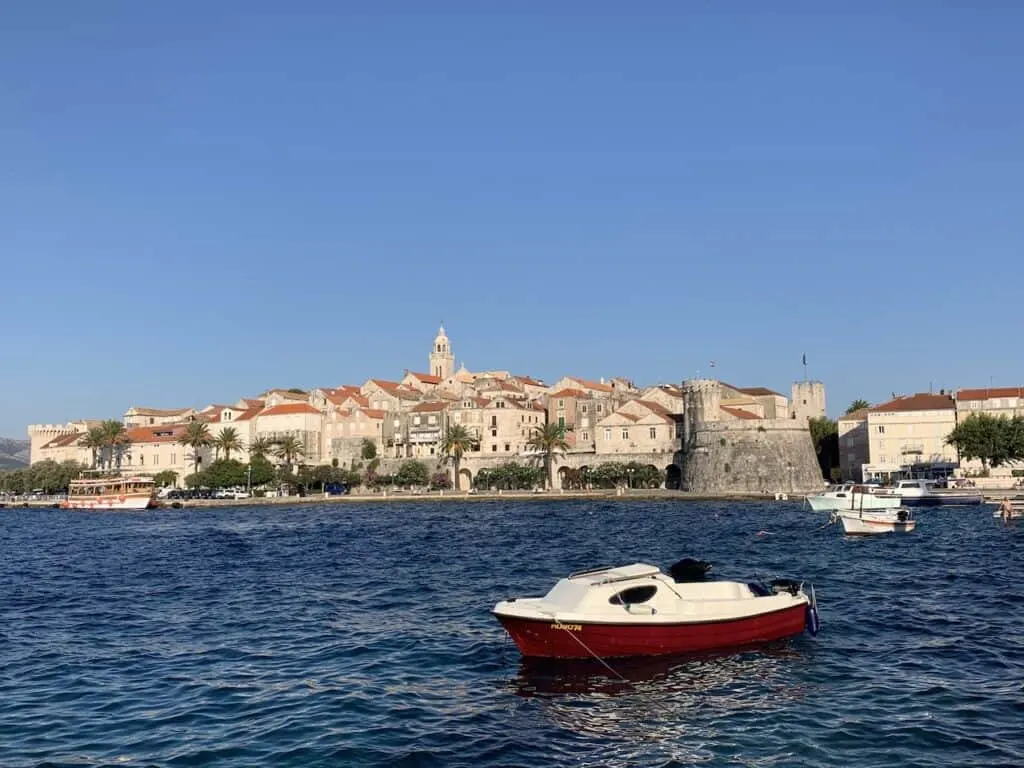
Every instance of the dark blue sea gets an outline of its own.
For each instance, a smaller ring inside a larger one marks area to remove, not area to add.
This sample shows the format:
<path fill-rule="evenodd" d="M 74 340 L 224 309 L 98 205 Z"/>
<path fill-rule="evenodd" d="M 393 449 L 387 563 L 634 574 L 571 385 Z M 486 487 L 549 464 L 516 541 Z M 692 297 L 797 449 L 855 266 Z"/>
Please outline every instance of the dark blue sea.
<path fill-rule="evenodd" d="M 349 504 L 103 513 L 0 509 L 0 766 L 524 766 L 1024 766 L 1024 526 L 1001 527 L 988 508 L 922 510 L 914 534 L 854 540 L 797 504 L 600 501 Z M 544 593 L 558 578 L 576 569 L 641 560 L 665 566 L 686 555 L 710 560 L 718 578 L 799 577 L 814 582 L 820 606 L 822 632 L 760 649 L 694 658 L 612 663 L 616 675 L 596 664 L 526 665 L 489 611 L 501 598 Z"/>

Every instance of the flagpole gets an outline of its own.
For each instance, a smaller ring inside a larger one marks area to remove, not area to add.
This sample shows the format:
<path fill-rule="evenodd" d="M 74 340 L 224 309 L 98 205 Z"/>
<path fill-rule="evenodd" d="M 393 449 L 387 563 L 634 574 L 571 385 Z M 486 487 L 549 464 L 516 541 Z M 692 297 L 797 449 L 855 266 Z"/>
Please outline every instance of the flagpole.
<path fill-rule="evenodd" d="M 807 368 L 806 353 L 804 353 L 802 358 L 805 375 L 805 381 L 809 381 L 807 370 Z"/>

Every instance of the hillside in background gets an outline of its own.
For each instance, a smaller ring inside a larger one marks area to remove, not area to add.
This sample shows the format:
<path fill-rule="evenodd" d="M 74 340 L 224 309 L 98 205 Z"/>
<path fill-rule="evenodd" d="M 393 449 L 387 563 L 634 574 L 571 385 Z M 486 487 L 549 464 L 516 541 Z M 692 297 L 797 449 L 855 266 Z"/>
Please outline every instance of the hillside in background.
<path fill-rule="evenodd" d="M 28 440 L 19 440 L 8 438 L 0 438 L 0 469 L 10 469 L 27 466 L 29 462 L 29 452 L 30 444 Z"/>

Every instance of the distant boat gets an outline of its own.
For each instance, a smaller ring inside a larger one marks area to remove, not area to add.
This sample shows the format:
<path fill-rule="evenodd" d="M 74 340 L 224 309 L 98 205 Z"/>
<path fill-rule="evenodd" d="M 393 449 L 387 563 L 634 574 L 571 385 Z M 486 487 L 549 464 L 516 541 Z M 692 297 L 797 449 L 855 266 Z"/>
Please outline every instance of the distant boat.
<path fill-rule="evenodd" d="M 895 487 L 884 489 L 878 492 L 879 496 L 898 497 L 900 506 L 972 506 L 982 504 L 984 500 L 981 493 L 962 493 L 954 491 L 938 491 L 935 481 L 926 479 L 899 480 Z"/>
<path fill-rule="evenodd" d="M 853 535 L 865 535 L 889 533 L 910 533 L 917 527 L 912 510 L 904 508 L 897 509 L 866 511 L 838 511 L 834 513 L 842 523 L 845 533 Z"/>
<path fill-rule="evenodd" d="M 69 509 L 98 510 L 144 510 L 155 503 L 155 484 L 152 478 L 144 477 L 100 477 L 76 479 L 70 481 L 67 498 L 60 506 Z"/>
<path fill-rule="evenodd" d="M 896 497 L 877 493 L 878 487 L 852 483 L 830 486 L 826 491 L 816 494 L 809 495 L 805 498 L 813 511 L 834 511 L 844 509 L 850 510 L 867 509 L 890 509 L 900 506 L 900 499 Z"/>

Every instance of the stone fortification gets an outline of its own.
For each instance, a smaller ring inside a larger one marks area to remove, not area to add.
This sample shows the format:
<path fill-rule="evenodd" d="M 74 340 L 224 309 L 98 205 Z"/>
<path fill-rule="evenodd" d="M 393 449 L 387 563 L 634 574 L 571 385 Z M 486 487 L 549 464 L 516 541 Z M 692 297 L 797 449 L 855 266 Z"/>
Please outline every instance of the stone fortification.
<path fill-rule="evenodd" d="M 730 419 L 721 408 L 721 387 L 718 381 L 702 379 L 684 382 L 685 414 L 682 457 L 682 480 L 684 490 L 705 493 L 746 493 L 803 492 L 820 489 L 823 482 L 806 419 Z"/>

